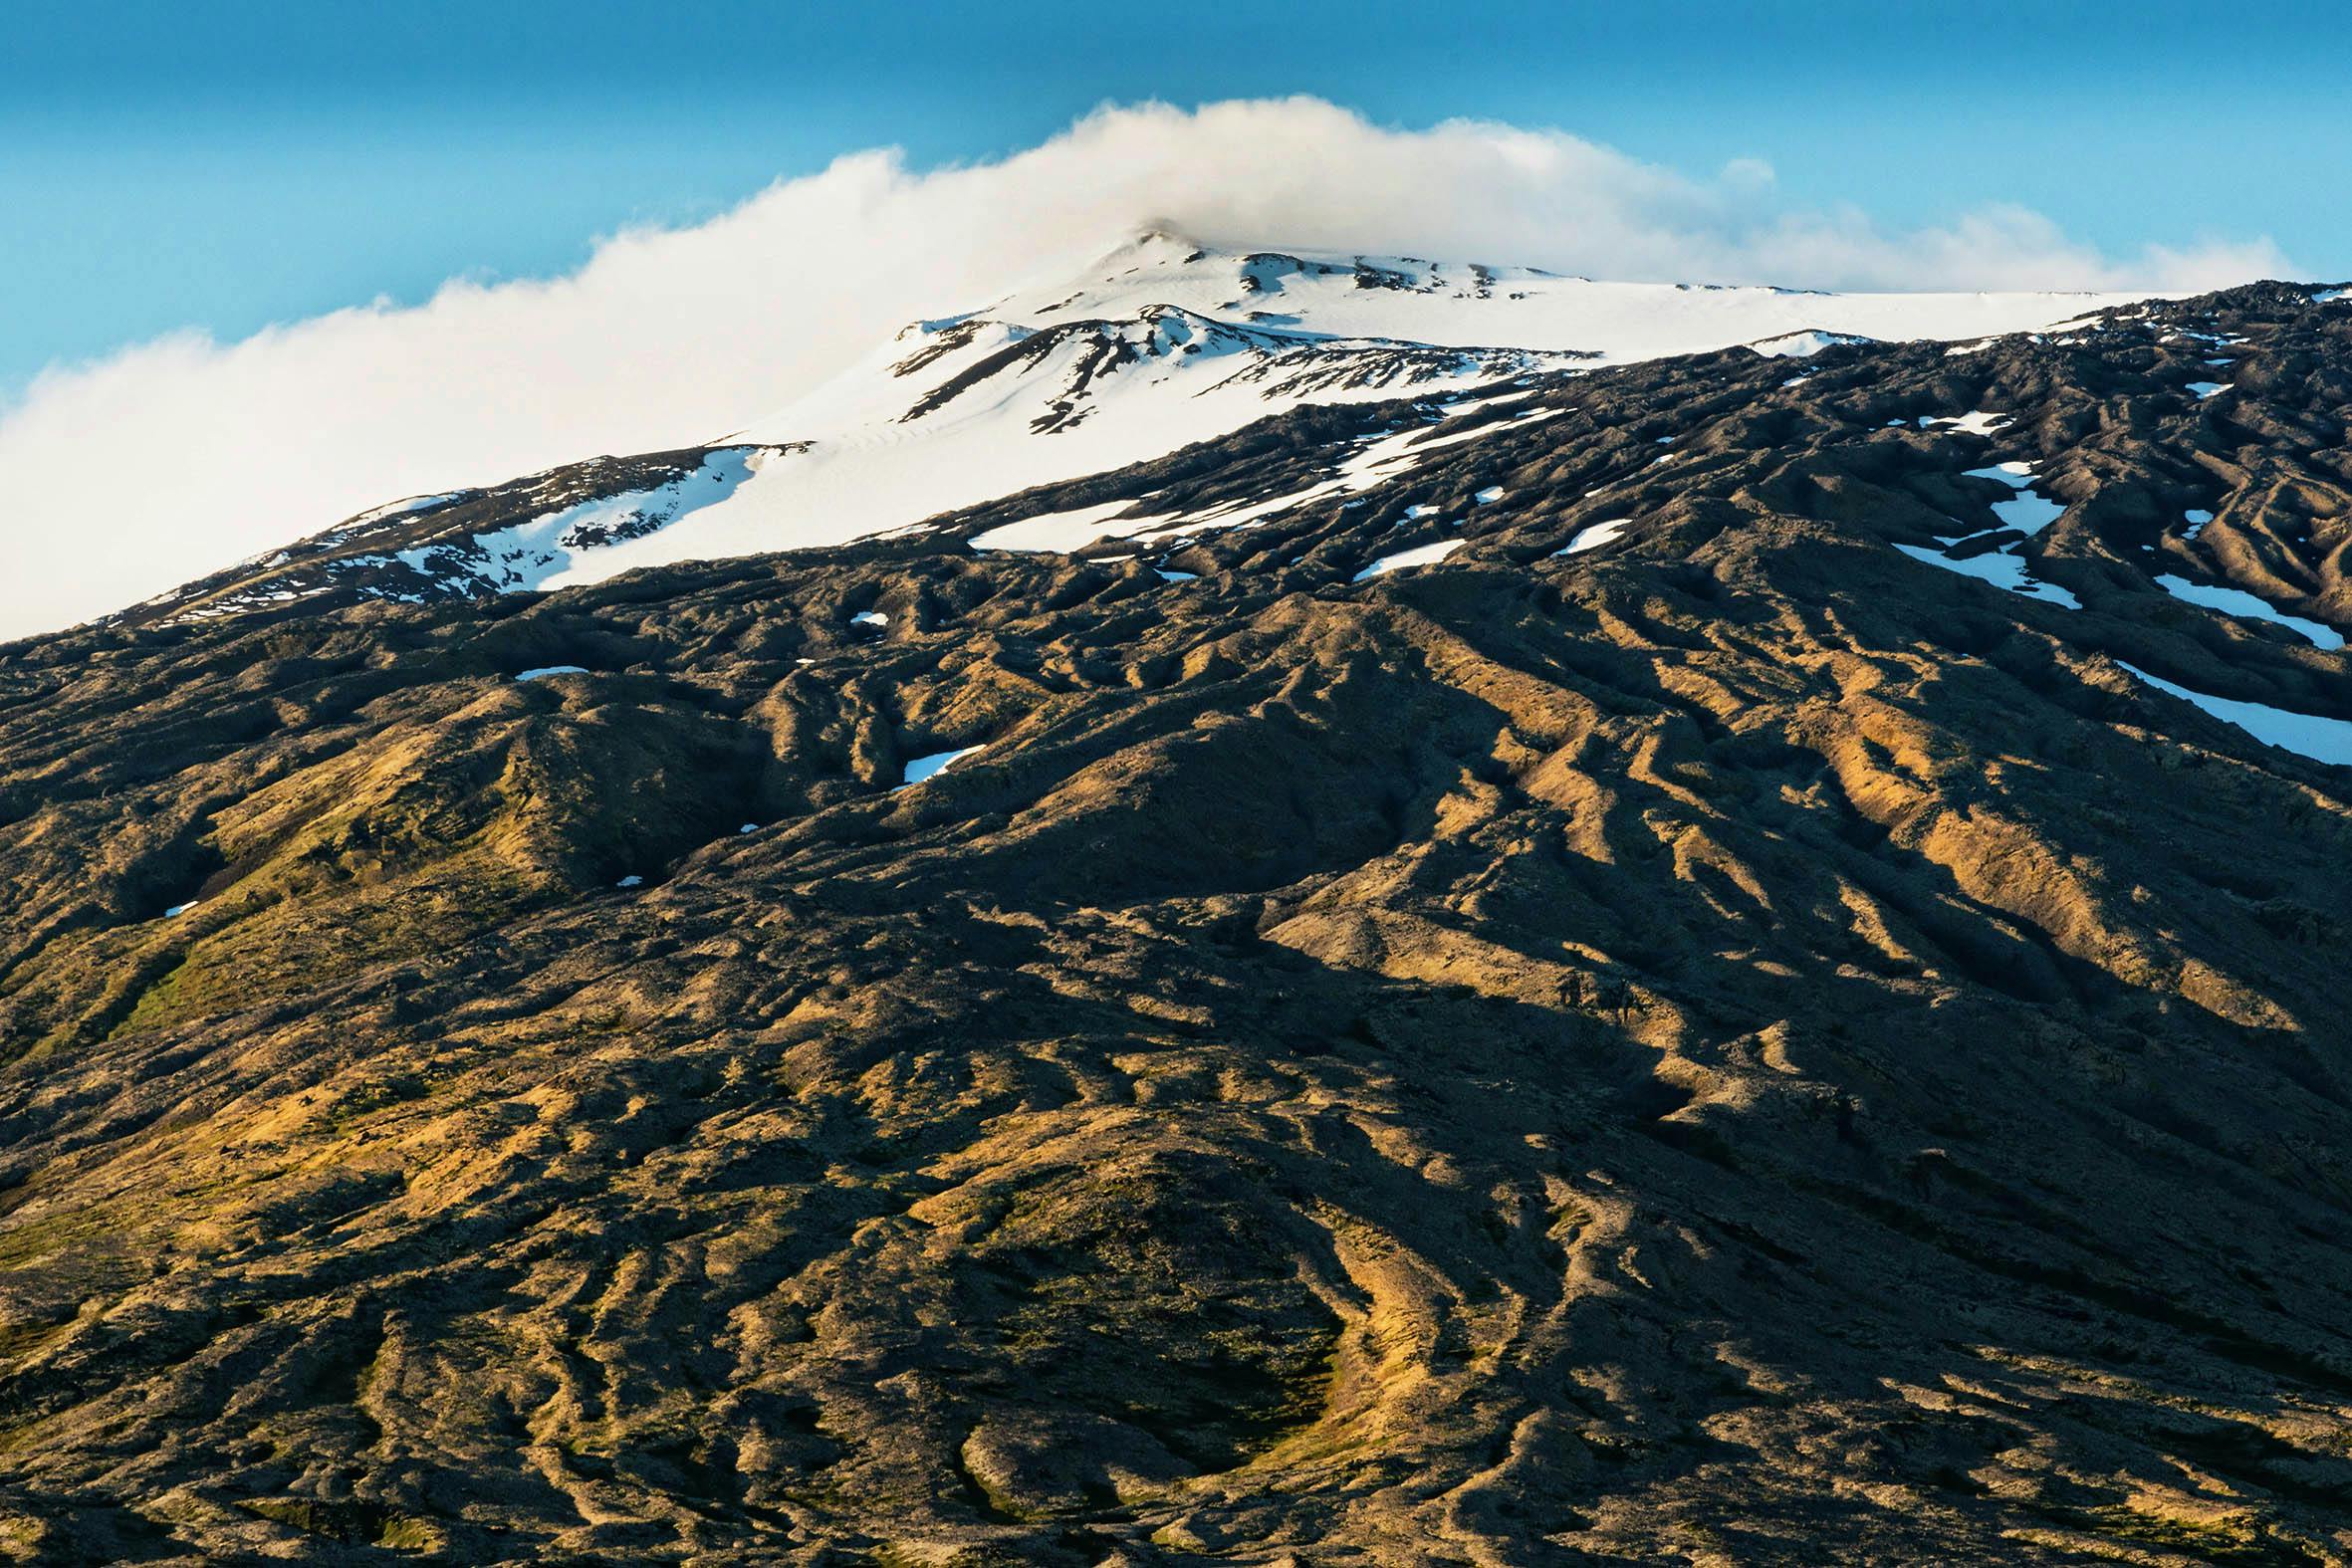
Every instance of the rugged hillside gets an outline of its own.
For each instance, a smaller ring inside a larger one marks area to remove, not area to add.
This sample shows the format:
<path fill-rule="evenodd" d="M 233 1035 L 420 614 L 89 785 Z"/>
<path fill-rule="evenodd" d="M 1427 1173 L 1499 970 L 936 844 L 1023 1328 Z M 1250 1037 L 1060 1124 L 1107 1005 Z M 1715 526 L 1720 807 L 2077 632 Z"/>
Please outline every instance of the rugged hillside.
<path fill-rule="evenodd" d="M 105 626 L 0 651 L 0 1544 L 23 1558 L 1152 1563 L 2352 1562 L 2352 1031 L 2343 989 L 2351 850 L 2352 304 L 2270 285 L 1976 346 L 1829 344 L 1800 364 L 1741 350 L 1288 414 L 1136 468 L 1026 494 L 887 540 L 635 573 L 570 592 L 334 604 Z M 619 480 L 699 471 L 700 449 Z"/>

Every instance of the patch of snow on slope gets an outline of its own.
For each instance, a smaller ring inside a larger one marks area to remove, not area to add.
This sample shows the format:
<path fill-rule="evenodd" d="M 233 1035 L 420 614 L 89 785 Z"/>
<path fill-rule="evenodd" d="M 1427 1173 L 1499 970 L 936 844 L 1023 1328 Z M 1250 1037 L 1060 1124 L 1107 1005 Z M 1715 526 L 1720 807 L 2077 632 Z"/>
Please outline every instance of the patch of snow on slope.
<path fill-rule="evenodd" d="M 1443 560 L 1462 547 L 1463 541 L 1453 540 L 1432 543 L 1381 557 L 1354 574 L 1352 581 L 1362 581 L 1400 569 Z"/>
<path fill-rule="evenodd" d="M 2211 696 L 2159 678 L 2119 660 L 2121 667 L 2142 682 L 2192 704 L 2211 715 L 2238 727 L 2262 742 L 2322 763 L 2352 766 L 2352 722 L 2280 709 L 2261 704 Z"/>
<path fill-rule="evenodd" d="M 2079 601 L 2068 589 L 2032 578 L 2026 560 L 2003 550 L 1956 559 L 1942 552 L 1897 543 L 1894 548 L 1915 560 L 1958 573 L 1974 577 L 2007 591 L 2072 609 L 2082 608 Z"/>
<path fill-rule="evenodd" d="M 1808 329 L 1743 344 L 1760 355 L 1770 357 L 1807 357 L 1833 346 L 1871 343 L 1878 339 L 1858 335 L 1833 333 L 1814 329 Z"/>
<path fill-rule="evenodd" d="M 519 682 L 532 682 L 555 676 L 590 673 L 586 667 L 577 665 L 565 664 L 531 668 L 518 672 L 514 679 Z"/>
<path fill-rule="evenodd" d="M 2186 389 L 2193 393 L 2201 400 L 2208 399 L 2230 389 L 2235 383 L 2222 383 L 2207 381 L 2188 382 Z"/>
<path fill-rule="evenodd" d="M 1612 542 L 1621 536 L 1634 520 L 1630 518 L 1620 518 L 1583 527 L 1561 550 L 1553 553 L 1555 557 L 1584 553 Z"/>
<path fill-rule="evenodd" d="M 974 550 L 1038 551 L 1070 554 L 1103 537 L 1125 537 L 1166 523 L 1163 515 L 1130 520 L 1131 528 L 1104 526 L 1112 519 L 1142 503 L 1122 499 L 1087 507 L 1040 514 L 984 532 L 970 540 Z"/>
<path fill-rule="evenodd" d="M 909 761 L 904 767 L 902 784 L 893 788 L 900 789 L 910 787 L 946 771 L 961 759 L 983 749 L 980 745 L 955 750 L 925 755 Z"/>
<path fill-rule="evenodd" d="M 1929 428 L 1947 426 L 1964 433 L 1989 436 L 2010 421 L 2010 415 L 1977 410 L 1958 416 L 1926 416 L 1921 419 L 1922 426 Z"/>
<path fill-rule="evenodd" d="M 365 511 L 346 521 L 343 527 L 346 531 L 391 518 L 420 512 L 469 495 L 469 491 L 454 491 L 406 498 Z"/>
<path fill-rule="evenodd" d="M 2236 588 L 2195 583 L 2174 573 L 2156 575 L 2155 582 L 2173 597 L 2230 614 L 2268 621 L 2290 628 L 2318 648 L 2333 651 L 2345 647 L 2345 636 L 2323 623 L 2282 612 L 2257 595 Z"/>
<path fill-rule="evenodd" d="M 443 577 L 475 575 L 503 591 L 527 591 L 589 579 L 582 567 L 585 560 L 613 557 L 623 542 L 661 532 L 692 513 L 723 503 L 757 473 L 767 454 L 738 446 L 709 452 L 698 469 L 662 486 L 590 500 L 500 530 L 471 537 L 470 546 L 437 544 L 396 552 L 398 559 L 420 572 Z"/>
<path fill-rule="evenodd" d="M 1117 501 L 1029 518 L 989 530 L 971 540 L 973 549 L 1036 550 L 1071 553 L 1103 538 L 1130 538 L 1181 529 L 1194 533 L 1243 527 L 1302 506 L 1353 495 L 1408 474 L 1434 452 L 1571 411 L 1560 406 L 1524 411 L 1512 421 L 1483 423 L 1435 435 L 1427 422 L 1357 438 L 1358 449 L 1338 465 L 1332 477 L 1298 491 L 1203 511 L 1150 511 L 1151 497 L 1133 502 Z M 1446 418 L 1457 417 L 1460 410 L 1448 410 Z"/>
<path fill-rule="evenodd" d="M 1990 467 L 1966 471 L 1967 477 L 1992 479 L 2007 485 L 2017 492 L 2012 500 L 1992 504 L 1992 510 L 2004 526 L 2030 536 L 2036 535 L 2064 514 L 2065 507 L 2042 496 L 2030 487 L 2035 477 L 2030 465 L 2020 461 L 2007 461 Z"/>

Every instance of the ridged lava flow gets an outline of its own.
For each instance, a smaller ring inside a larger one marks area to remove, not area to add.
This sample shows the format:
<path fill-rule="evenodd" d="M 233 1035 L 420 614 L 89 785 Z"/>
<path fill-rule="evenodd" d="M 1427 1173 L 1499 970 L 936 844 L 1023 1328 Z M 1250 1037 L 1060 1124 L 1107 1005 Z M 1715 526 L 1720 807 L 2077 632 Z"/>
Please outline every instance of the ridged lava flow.
<path fill-rule="evenodd" d="M 211 586 L 212 619 L 155 612 L 0 651 L 0 1544 L 21 1558 L 885 1563 L 2266 1562 L 2352 1561 L 2352 1033 L 2343 989 L 2351 852 L 2352 304 L 2267 285 L 1972 346 L 1838 342 L 1511 375 L 1417 399 L 1302 407 L 1170 454 L 835 548 L 656 567 L 570 590 L 338 603 Z M 623 462 L 530 508 L 731 481 L 718 448 Z"/>

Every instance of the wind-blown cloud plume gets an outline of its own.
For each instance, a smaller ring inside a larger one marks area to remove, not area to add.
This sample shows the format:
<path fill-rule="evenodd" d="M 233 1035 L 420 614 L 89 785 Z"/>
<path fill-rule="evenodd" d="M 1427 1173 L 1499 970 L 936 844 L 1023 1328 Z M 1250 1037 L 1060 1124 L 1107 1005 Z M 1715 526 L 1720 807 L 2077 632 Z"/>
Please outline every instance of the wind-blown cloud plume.
<path fill-rule="evenodd" d="M 2287 270 L 2268 240 L 2105 257 L 2023 208 L 1989 208 L 1930 229 L 1889 233 L 1857 211 L 1797 209 L 1776 196 L 1769 168 L 1745 158 L 1698 180 L 1563 132 L 1468 121 L 1397 131 L 1310 98 L 1178 109 L 1155 105 L 1100 110 L 1043 145 L 996 162 L 920 172 L 889 150 L 846 155 L 819 174 L 777 183 L 724 216 L 692 228 L 621 233 L 567 278 L 491 285 L 453 281 L 422 306 L 349 309 L 226 343 L 186 333 L 42 374 L 0 421 L 0 637 L 48 629 L 111 610 L 397 496 L 490 482 L 587 456 L 686 445 L 727 433 L 808 391 L 911 320 L 984 305 L 1014 282 L 1098 254 L 1138 223 L 1157 220 L 1206 242 L 1488 260 L 1618 279 L 1773 283 L 1844 289 L 2207 288 Z"/>

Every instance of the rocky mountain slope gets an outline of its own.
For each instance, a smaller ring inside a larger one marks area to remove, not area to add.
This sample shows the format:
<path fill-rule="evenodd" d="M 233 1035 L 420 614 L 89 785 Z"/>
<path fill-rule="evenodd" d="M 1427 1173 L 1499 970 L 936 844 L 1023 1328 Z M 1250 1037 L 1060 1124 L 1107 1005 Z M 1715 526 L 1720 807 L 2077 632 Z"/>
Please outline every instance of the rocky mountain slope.
<path fill-rule="evenodd" d="M 0 1545 L 22 1560 L 897 1563 L 2352 1562 L 2352 1031 L 2341 976 L 2351 923 L 2352 302 L 2272 284 L 1977 343 L 1820 343 L 1800 362 L 1739 348 L 1299 407 L 1129 467 L 1041 486 L 878 539 L 636 571 L 565 591 L 266 600 L 210 617 L 235 587 L 0 654 Z M 722 447 L 543 477 L 510 513 L 732 479 Z"/>

